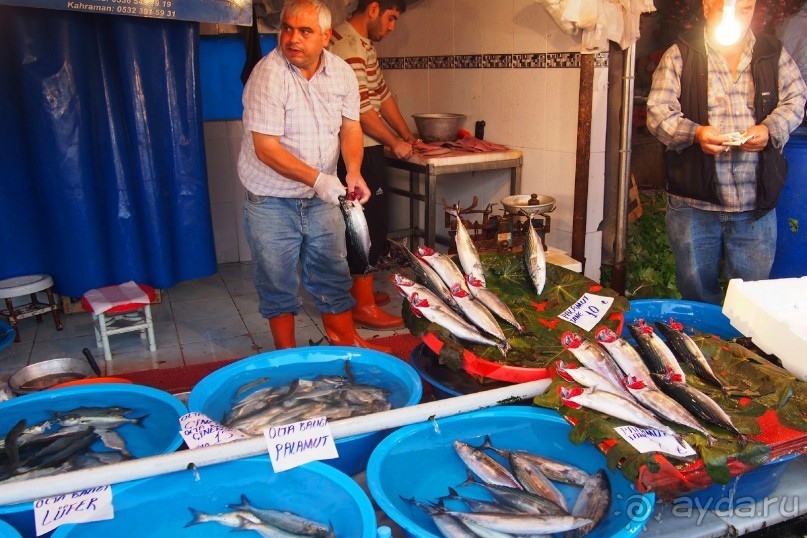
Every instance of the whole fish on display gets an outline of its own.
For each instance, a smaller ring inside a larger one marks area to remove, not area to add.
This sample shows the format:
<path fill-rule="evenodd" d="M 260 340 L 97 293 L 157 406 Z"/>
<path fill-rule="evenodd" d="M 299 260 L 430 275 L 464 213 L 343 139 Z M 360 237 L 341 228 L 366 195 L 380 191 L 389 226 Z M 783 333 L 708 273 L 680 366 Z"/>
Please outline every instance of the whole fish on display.
<path fill-rule="evenodd" d="M 611 502 L 610 482 L 605 472 L 601 469 L 586 482 L 571 512 L 572 516 L 591 520 L 591 523 L 565 533 L 562 538 L 580 538 L 592 531 L 608 512 Z"/>
<path fill-rule="evenodd" d="M 511 454 L 516 453 L 521 457 L 526 458 L 538 465 L 541 471 L 550 479 L 554 481 L 576 486 L 583 486 L 589 478 L 590 474 L 579 468 L 573 465 L 530 452 L 521 450 L 507 450 L 495 447 L 492 443 L 490 437 L 486 435 L 483 445 L 479 447 L 481 449 L 494 451 L 509 461 Z"/>
<path fill-rule="evenodd" d="M 604 349 L 617 365 L 621 371 L 632 376 L 643 382 L 647 387 L 654 388 L 655 384 L 652 378 L 650 370 L 648 369 L 637 350 L 625 340 L 617 336 L 610 328 L 603 326 L 595 331 L 595 339 Z"/>
<path fill-rule="evenodd" d="M 488 529 L 510 534 L 548 534 L 567 531 L 582 527 L 593 522 L 589 519 L 576 517 L 568 515 L 509 514 L 494 513 L 496 514 L 448 511 L 447 514 L 463 521 L 467 521 Z"/>
<path fill-rule="evenodd" d="M 368 225 L 366 219 L 363 206 L 358 202 L 355 193 L 351 193 L 339 197 L 340 206 L 346 225 L 349 244 L 357 255 L 358 254 L 365 267 L 364 274 L 366 275 L 374 269 L 369 262 L 369 255 L 371 244 Z"/>
<path fill-rule="evenodd" d="M 625 397 L 615 394 L 595 389 L 583 389 L 576 387 L 571 389 L 559 385 L 558 390 L 563 404 L 576 409 L 582 407 L 590 409 L 641 427 L 655 429 L 676 436 L 678 435 L 670 428 L 662 423 L 642 407 Z"/>
<path fill-rule="evenodd" d="M 241 495 L 241 504 L 234 504 L 228 505 L 229 511 L 213 514 L 206 513 L 188 506 L 192 518 L 184 527 L 189 527 L 206 523 L 214 523 L 237 530 L 251 530 L 256 532 L 261 536 L 269 538 L 281 538 L 304 537 L 329 538 L 335 536 L 333 529 L 319 522 L 304 517 L 294 512 L 269 509 L 257 508 L 249 502 L 245 495 Z"/>
<path fill-rule="evenodd" d="M 594 388 L 623 396 L 624 391 L 616 387 L 607 379 L 597 372 L 588 368 L 580 368 L 575 364 L 565 364 L 561 359 L 555 362 L 555 370 L 560 377 L 568 381 L 577 383 L 587 388 Z"/>
<path fill-rule="evenodd" d="M 404 245 L 400 242 L 389 239 L 387 240 L 403 252 L 415 274 L 416 279 L 423 285 L 435 294 L 447 305 L 459 313 L 461 312 L 449 289 L 445 284 L 440 276 L 425 262 L 415 255 Z"/>
<path fill-rule="evenodd" d="M 681 380 L 674 372 L 670 371 L 664 376 L 656 376 L 657 385 L 668 395 L 687 409 L 693 414 L 710 423 L 718 426 L 740 437 L 742 441 L 746 443 L 746 437 L 737 428 L 728 414 L 712 398 Z"/>
<path fill-rule="evenodd" d="M 460 264 L 465 274 L 480 282 L 483 287 L 486 286 L 486 282 L 484 272 L 484 267 L 481 262 L 479 255 L 475 246 L 460 215 L 460 209 L 445 209 L 446 213 L 455 217 L 457 225 L 456 228 L 455 241 Z"/>
<path fill-rule="evenodd" d="M 624 375 L 606 352 L 600 347 L 578 334 L 573 332 L 566 332 L 561 335 L 560 340 L 564 348 L 571 352 L 574 357 L 586 367 L 600 374 L 606 379 L 616 388 L 618 393 L 627 395 L 626 389 L 622 385 L 621 381 Z"/>
<path fill-rule="evenodd" d="M 460 339 L 479 344 L 493 346 L 499 349 L 505 357 L 509 347 L 506 342 L 499 342 L 480 333 L 477 328 L 440 301 L 438 297 L 423 286 L 412 281 L 398 274 L 393 274 L 392 279 L 397 291 L 409 301 L 411 311 L 418 317 L 424 317 L 428 320 L 446 329 L 454 336 Z"/>
<path fill-rule="evenodd" d="M 519 483 L 526 491 L 550 500 L 564 510 L 568 512 L 568 507 L 565 499 L 563 495 L 553 483 L 544 475 L 539 466 L 529 459 L 521 456 L 515 452 L 511 452 L 509 460 L 510 467 Z"/>
<path fill-rule="evenodd" d="M 486 483 L 510 487 L 518 489 L 523 489 L 517 479 L 501 464 L 478 448 L 475 448 L 459 440 L 455 440 L 453 444 L 455 450 L 468 468 L 472 472 Z"/>
<path fill-rule="evenodd" d="M 475 301 L 466 290 L 459 286 L 459 284 L 455 284 L 451 289 L 452 296 L 454 297 L 467 319 L 487 334 L 504 342 L 507 338 L 496 320 L 489 310 L 479 301 Z"/>
<path fill-rule="evenodd" d="M 672 351 L 655 333 L 652 327 L 648 325 L 640 318 L 637 324 L 629 324 L 628 328 L 637 343 L 639 347 L 640 354 L 648 368 L 654 374 L 665 376 L 669 370 L 675 373 L 682 382 L 686 382 L 686 376 Z"/>
<path fill-rule="evenodd" d="M 527 222 L 526 224 L 527 232 L 524 245 L 524 257 L 527 270 L 537 294 L 540 296 L 545 286 L 547 272 L 546 267 L 546 257 L 542 242 L 537 232 L 532 224 L 532 219 L 536 212 L 527 215 Z"/>
<path fill-rule="evenodd" d="M 734 388 L 725 385 L 712 369 L 706 357 L 694 341 L 683 331 L 683 325 L 671 319 L 669 324 L 657 321 L 655 324 L 664 336 L 670 348 L 678 359 L 692 367 L 696 374 L 703 379 L 726 391 L 731 390 Z"/>
<path fill-rule="evenodd" d="M 463 503 L 473 512 L 488 512 L 511 513 L 515 511 L 515 509 L 493 502 L 480 500 L 472 497 L 465 497 L 461 495 L 453 488 L 448 488 L 449 494 L 441 498 L 440 503 L 444 499 L 456 500 Z"/>
<path fill-rule="evenodd" d="M 625 385 L 636 401 L 663 419 L 676 423 L 703 434 L 707 439 L 710 446 L 714 443 L 715 439 L 698 421 L 689 411 L 675 400 L 655 387 L 647 387 L 642 380 L 633 377 L 625 380 Z"/>
<path fill-rule="evenodd" d="M 430 266 L 440 277 L 448 288 L 450 289 L 457 285 L 469 294 L 471 293 L 467 288 L 463 274 L 452 260 L 448 257 L 428 247 L 422 246 L 417 250 L 418 257 Z"/>
<path fill-rule="evenodd" d="M 475 298 L 489 309 L 494 314 L 517 329 L 522 334 L 526 332 L 525 326 L 520 324 L 511 310 L 497 294 L 486 288 L 483 282 L 474 278 L 470 275 L 465 275 L 466 282 L 471 293 Z"/>

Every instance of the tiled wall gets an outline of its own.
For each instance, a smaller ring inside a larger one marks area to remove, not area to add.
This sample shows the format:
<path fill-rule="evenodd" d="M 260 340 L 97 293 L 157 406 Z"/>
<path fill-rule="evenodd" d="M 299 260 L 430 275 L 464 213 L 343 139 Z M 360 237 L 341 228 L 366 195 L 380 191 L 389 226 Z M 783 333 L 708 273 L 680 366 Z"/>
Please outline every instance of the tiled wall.
<path fill-rule="evenodd" d="M 522 192 L 553 195 L 558 201 L 547 243 L 569 252 L 571 241 L 577 129 L 580 37 L 563 34 L 536 0 L 421 0 L 410 4 L 394 32 L 377 45 L 387 81 L 411 129 L 415 127 L 410 114 L 426 112 L 458 112 L 468 115 L 464 127 L 472 132 L 477 119 L 486 121 L 485 138 L 522 150 L 524 157 Z M 220 262 L 250 259 L 241 228 L 242 191 L 234 168 L 241 137 L 240 122 L 206 123 L 206 139 L 217 255 Z M 606 55 L 595 57 L 589 196 L 586 245 L 586 275 L 599 279 L 601 234 L 597 229 L 602 218 L 605 157 L 605 127 L 607 88 Z M 508 194 L 509 174 L 502 170 L 443 176 L 438 183 L 437 198 L 469 204 L 474 194 L 479 197 L 481 207 Z M 408 222 L 408 200 L 393 196 L 392 228 L 404 228 Z M 402 188 L 408 186 L 408 179 L 396 174 L 396 180 Z M 442 218 L 438 218 L 438 233 L 445 234 Z"/>

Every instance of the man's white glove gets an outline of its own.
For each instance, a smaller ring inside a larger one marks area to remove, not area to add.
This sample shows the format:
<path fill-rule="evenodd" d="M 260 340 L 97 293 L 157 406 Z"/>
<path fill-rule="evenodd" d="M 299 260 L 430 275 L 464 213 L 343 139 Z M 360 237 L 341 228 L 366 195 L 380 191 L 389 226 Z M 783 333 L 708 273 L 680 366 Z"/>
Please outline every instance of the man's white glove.
<path fill-rule="evenodd" d="M 317 195 L 324 201 L 331 204 L 339 205 L 338 196 L 346 196 L 346 189 L 337 176 L 323 173 L 319 173 L 313 187 Z"/>

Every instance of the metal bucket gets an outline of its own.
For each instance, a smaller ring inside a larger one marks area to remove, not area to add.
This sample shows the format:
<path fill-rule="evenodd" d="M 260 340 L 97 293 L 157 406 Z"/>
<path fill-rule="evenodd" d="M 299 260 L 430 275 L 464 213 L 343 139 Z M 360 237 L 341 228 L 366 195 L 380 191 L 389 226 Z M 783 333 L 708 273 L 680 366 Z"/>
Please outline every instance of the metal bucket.
<path fill-rule="evenodd" d="M 83 351 L 85 359 L 71 358 L 56 358 L 29 365 L 15 372 L 8 380 L 9 387 L 16 395 L 23 395 L 44 390 L 63 383 L 101 375 L 101 371 L 89 350 L 86 347 Z"/>

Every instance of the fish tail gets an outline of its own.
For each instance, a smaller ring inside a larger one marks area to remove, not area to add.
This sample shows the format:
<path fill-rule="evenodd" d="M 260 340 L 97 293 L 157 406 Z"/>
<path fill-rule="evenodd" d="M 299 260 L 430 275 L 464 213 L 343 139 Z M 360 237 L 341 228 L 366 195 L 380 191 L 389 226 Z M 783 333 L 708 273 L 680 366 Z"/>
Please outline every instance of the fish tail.
<path fill-rule="evenodd" d="M 496 346 L 505 358 L 507 356 L 508 350 L 509 352 L 511 346 L 510 345 L 509 339 L 506 339 Z"/>
<path fill-rule="evenodd" d="M 372 265 L 368 263 L 364 271 L 363 275 L 365 278 L 368 274 L 373 272 L 376 271 L 376 268 Z"/>
<path fill-rule="evenodd" d="M 489 435 L 486 434 L 485 437 L 483 444 L 476 448 L 479 450 L 484 450 L 488 449 L 495 450 L 493 446 Z"/>
<path fill-rule="evenodd" d="M 206 518 L 207 514 L 188 506 L 188 510 L 192 513 L 192 520 L 185 524 L 185 528 L 195 525 L 200 524 L 206 522 Z"/>
<path fill-rule="evenodd" d="M 251 507 L 250 503 L 246 495 L 242 494 L 241 497 L 241 504 L 228 504 L 227 507 L 236 510 L 249 510 Z"/>
<path fill-rule="evenodd" d="M 142 428 L 145 428 L 144 424 L 143 426 L 143 421 L 150 416 L 150 414 L 146 414 L 141 417 L 137 418 L 134 419 L 134 424 Z"/>
<path fill-rule="evenodd" d="M 471 485 L 478 483 L 475 476 L 470 470 L 466 470 L 467 476 L 466 480 L 461 483 L 457 486 L 455 487 L 463 487 Z"/>

